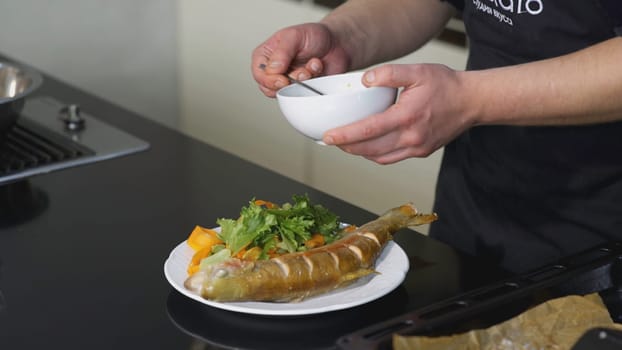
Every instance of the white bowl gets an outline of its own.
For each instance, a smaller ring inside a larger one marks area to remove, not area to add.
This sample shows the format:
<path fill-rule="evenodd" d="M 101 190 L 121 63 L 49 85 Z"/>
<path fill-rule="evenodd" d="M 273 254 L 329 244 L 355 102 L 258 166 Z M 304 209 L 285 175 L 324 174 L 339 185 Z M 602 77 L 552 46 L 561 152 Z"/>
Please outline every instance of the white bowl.
<path fill-rule="evenodd" d="M 374 114 L 382 112 L 395 102 L 397 95 L 397 89 L 386 87 L 365 87 L 361 81 L 364 72 L 355 72 L 314 78 L 303 82 L 325 94 L 319 95 L 308 89 L 298 84 L 291 84 L 277 91 L 277 100 L 282 113 L 291 125 L 299 132 L 321 144 L 324 132 L 333 128 L 349 124 Z"/>

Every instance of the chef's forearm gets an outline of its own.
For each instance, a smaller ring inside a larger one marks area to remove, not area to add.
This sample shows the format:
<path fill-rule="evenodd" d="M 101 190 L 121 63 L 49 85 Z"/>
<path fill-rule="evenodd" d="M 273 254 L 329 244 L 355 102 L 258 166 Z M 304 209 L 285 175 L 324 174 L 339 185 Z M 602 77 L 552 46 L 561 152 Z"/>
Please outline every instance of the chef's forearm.
<path fill-rule="evenodd" d="M 438 0 L 396 0 L 388 1 L 366 0 L 351 0 L 336 9 L 323 19 L 322 23 L 326 24 L 335 35 L 340 45 L 344 47 L 350 58 L 350 70 L 364 68 L 374 64 L 397 58 L 416 50 L 437 35 L 454 13 L 455 9 L 445 2 Z"/>
<path fill-rule="evenodd" d="M 622 38 L 618 37 L 577 52 L 556 58 L 514 66 L 462 73 L 463 93 L 460 97 L 465 106 L 464 111 L 474 124 L 541 125 L 564 125 L 597 123 L 622 119 L 622 68 L 620 64 L 622 56 Z"/>

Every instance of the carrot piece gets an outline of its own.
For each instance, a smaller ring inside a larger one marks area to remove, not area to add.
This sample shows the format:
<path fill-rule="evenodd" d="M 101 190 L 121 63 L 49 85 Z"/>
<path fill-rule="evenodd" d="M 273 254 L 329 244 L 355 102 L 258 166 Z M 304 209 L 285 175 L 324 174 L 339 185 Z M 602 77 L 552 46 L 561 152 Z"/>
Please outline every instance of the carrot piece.
<path fill-rule="evenodd" d="M 235 253 L 235 257 L 239 259 L 242 259 L 244 255 L 247 251 L 245 247 L 241 249 L 240 249 L 236 255 Z"/>
<path fill-rule="evenodd" d="M 197 271 L 198 271 L 200 264 L 201 260 L 206 257 L 210 255 L 211 255 L 211 246 L 209 247 L 205 247 L 195 252 L 192 257 L 187 270 L 189 274 L 191 274 Z"/>
<path fill-rule="evenodd" d="M 196 252 L 193 256 L 191 260 L 191 264 L 196 265 L 198 265 L 202 259 L 210 255 L 211 255 L 211 247 L 205 247 Z"/>
<path fill-rule="evenodd" d="M 351 225 L 347 226 L 342 230 L 347 233 L 355 231 L 357 228 L 357 226 L 355 225 Z"/>
<path fill-rule="evenodd" d="M 268 258 L 273 258 L 279 256 L 279 255 L 276 248 L 274 248 L 270 249 L 267 253 L 267 255 L 270 257 Z"/>
<path fill-rule="evenodd" d="M 248 250 L 243 254 L 241 259 L 244 260 L 250 261 L 254 261 L 258 260 L 262 252 L 262 248 L 257 246 L 254 247 Z"/>
<path fill-rule="evenodd" d="M 188 266 L 187 273 L 192 274 L 199 270 L 199 265 L 202 259 L 212 254 L 212 248 L 216 245 L 223 244 L 223 241 L 218 237 L 217 232 L 211 229 L 201 227 L 197 225 L 187 239 L 187 243 L 195 252 Z"/>
<path fill-rule="evenodd" d="M 324 236 L 319 233 L 314 233 L 311 238 L 305 242 L 305 246 L 309 249 L 312 249 L 321 246 L 325 244 L 325 241 Z"/>
<path fill-rule="evenodd" d="M 187 240 L 188 245 L 195 251 L 198 251 L 209 246 L 210 250 L 214 245 L 223 244 L 223 242 L 218 236 L 217 232 L 211 229 L 205 228 L 197 225 L 191 233 Z"/>
<path fill-rule="evenodd" d="M 254 203 L 259 206 L 264 206 L 269 209 L 271 209 L 277 207 L 277 205 L 271 202 L 262 200 L 255 200 L 255 202 Z"/>
<path fill-rule="evenodd" d="M 191 275 L 199 271 L 200 265 L 196 264 L 198 265 L 189 265 L 188 269 L 187 270 L 188 275 Z"/>

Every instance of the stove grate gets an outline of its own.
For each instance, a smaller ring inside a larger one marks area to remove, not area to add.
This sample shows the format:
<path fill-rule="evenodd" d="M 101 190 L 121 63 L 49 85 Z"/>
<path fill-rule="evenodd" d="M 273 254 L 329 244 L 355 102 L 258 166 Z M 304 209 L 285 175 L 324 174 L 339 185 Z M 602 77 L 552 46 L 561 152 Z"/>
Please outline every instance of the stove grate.
<path fill-rule="evenodd" d="M 20 120 L 5 135 L 0 147 L 0 176 L 9 175 L 26 170 L 44 165 L 68 161 L 95 153 L 85 147 L 53 133 L 36 125 L 28 120 Z"/>

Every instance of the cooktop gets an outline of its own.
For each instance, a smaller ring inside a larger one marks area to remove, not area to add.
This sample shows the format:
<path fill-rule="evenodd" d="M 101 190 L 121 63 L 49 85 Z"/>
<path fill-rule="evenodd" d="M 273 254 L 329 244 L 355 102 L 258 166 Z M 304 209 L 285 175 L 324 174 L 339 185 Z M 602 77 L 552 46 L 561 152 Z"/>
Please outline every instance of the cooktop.
<path fill-rule="evenodd" d="M 78 105 L 65 103 L 50 97 L 35 97 L 27 100 L 23 111 L 16 123 L 8 132 L 0 137 L 0 185 L 35 175 L 130 154 L 148 149 L 148 143 L 100 120 L 91 114 L 82 112 Z"/>

